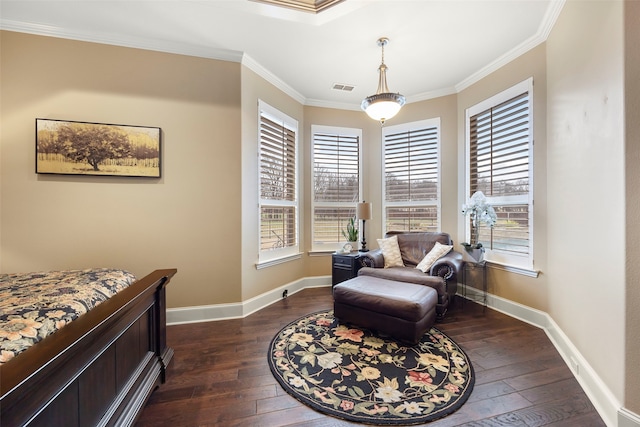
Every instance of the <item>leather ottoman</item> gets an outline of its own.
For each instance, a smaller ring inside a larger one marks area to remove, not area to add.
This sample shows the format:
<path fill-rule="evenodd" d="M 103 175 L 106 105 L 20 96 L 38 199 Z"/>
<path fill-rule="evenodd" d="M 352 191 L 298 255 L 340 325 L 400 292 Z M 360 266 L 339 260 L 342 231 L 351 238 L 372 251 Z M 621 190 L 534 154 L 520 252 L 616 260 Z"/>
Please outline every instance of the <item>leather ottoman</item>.
<path fill-rule="evenodd" d="M 406 343 L 413 345 L 420 341 L 421 337 L 434 325 L 438 296 L 436 290 L 427 286 L 366 276 L 359 276 L 338 284 L 333 288 L 334 306 L 334 315 L 340 322 L 353 324 L 361 327 L 378 331 Z"/>

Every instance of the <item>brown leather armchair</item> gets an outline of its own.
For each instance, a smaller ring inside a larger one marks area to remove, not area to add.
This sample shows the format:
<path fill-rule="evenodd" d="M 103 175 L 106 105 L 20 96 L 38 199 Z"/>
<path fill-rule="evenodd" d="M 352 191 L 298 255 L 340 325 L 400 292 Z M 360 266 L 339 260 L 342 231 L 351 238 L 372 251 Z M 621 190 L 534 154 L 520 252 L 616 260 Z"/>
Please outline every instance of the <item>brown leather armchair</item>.
<path fill-rule="evenodd" d="M 438 294 L 438 302 L 436 308 L 437 319 L 441 320 L 446 313 L 449 303 L 455 296 L 457 289 L 458 278 L 461 277 L 464 261 L 461 253 L 452 250 L 434 263 L 428 273 L 424 273 L 420 270 L 415 268 L 425 256 L 432 249 L 436 242 L 447 245 L 454 245 L 449 233 L 423 232 L 388 232 L 385 237 L 397 236 L 404 267 L 398 267 L 384 268 L 384 259 L 381 249 L 376 249 L 362 254 L 361 261 L 364 266 L 358 272 L 358 276 L 371 276 L 396 281 L 421 284 L 434 288 Z"/>

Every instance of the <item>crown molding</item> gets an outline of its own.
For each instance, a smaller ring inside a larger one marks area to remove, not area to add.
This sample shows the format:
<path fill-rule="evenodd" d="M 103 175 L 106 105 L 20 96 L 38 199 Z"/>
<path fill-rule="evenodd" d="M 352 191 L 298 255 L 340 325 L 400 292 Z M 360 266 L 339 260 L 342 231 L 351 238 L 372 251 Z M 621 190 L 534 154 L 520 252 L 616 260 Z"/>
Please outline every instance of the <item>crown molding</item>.
<path fill-rule="evenodd" d="M 449 95 L 456 94 L 457 92 L 455 87 L 447 87 L 449 88 L 444 88 L 432 91 L 421 93 L 416 95 L 408 96 L 407 99 L 407 103 L 412 103 L 416 102 L 423 101 Z"/>
<path fill-rule="evenodd" d="M 546 41 L 550 34 L 567 0 L 557 0 L 552 2 L 548 8 L 544 18 L 539 27 L 538 32 L 540 34 L 544 41 Z"/>
<path fill-rule="evenodd" d="M 241 64 L 253 71 L 261 77 L 269 82 L 301 104 L 306 105 L 307 99 L 301 94 L 286 83 L 274 74 L 265 68 L 251 57 L 245 53 L 242 56 Z"/>
<path fill-rule="evenodd" d="M 359 111 L 359 105 L 314 99 L 308 99 L 244 52 L 211 48 L 186 44 L 164 42 L 139 38 L 121 37 L 111 34 L 96 34 L 88 32 L 69 31 L 59 27 L 45 25 L 41 24 L 0 19 L 0 29 L 4 30 L 104 44 L 141 49 L 234 62 L 238 62 L 250 69 L 301 104 L 307 106 Z M 406 97 L 408 102 L 413 103 L 458 93 L 472 85 L 547 40 L 564 5 L 566 0 L 551 1 L 543 20 L 536 34 L 521 44 L 452 87 L 445 88 Z"/>
<path fill-rule="evenodd" d="M 335 102 L 318 99 L 306 99 L 305 106 L 327 108 L 355 111 L 361 111 L 360 104 Z"/>
<path fill-rule="evenodd" d="M 542 43 L 546 41 L 565 3 L 565 0 L 557 0 L 550 3 L 544 18 L 539 27 L 535 35 L 526 40 L 521 44 L 498 58 L 494 61 L 471 75 L 456 85 L 455 86 L 456 93 L 462 91 L 505 65 L 515 59 Z"/>
<path fill-rule="evenodd" d="M 454 86 L 409 96 L 407 98 L 407 104 L 418 102 L 458 93 L 479 81 L 490 74 L 496 71 L 508 63 L 529 51 L 547 40 L 564 6 L 566 0 L 555 0 L 550 3 L 536 34 L 515 48 L 501 56 L 493 62 L 482 68 Z M 308 100 L 305 105 L 350 110 L 359 110 L 358 106 L 355 107 L 351 104 L 341 104 L 328 102 L 320 100 Z"/>
<path fill-rule="evenodd" d="M 10 31 L 88 42 L 155 51 L 234 62 L 241 62 L 242 58 L 242 52 L 176 43 L 164 42 L 139 38 L 121 37 L 111 34 L 102 34 L 90 32 L 69 31 L 59 27 L 33 23 L 0 19 L 0 29 Z"/>
<path fill-rule="evenodd" d="M 241 63 L 278 88 L 301 104 L 306 105 L 306 98 L 286 83 L 243 52 L 221 49 L 215 49 L 183 44 L 163 42 L 133 38 L 116 37 L 112 35 L 101 35 L 92 33 L 72 32 L 59 27 L 0 19 L 0 29 L 5 30 L 59 38 L 141 49 L 219 60 Z"/>
<path fill-rule="evenodd" d="M 317 99 L 307 99 L 305 105 L 309 106 L 327 108 L 356 111 L 361 111 L 360 105 L 355 105 L 352 103 L 331 102 Z M 450 95 L 458 93 L 454 87 L 447 88 L 426 92 L 408 97 L 406 103 L 408 104 L 418 102 Z"/>

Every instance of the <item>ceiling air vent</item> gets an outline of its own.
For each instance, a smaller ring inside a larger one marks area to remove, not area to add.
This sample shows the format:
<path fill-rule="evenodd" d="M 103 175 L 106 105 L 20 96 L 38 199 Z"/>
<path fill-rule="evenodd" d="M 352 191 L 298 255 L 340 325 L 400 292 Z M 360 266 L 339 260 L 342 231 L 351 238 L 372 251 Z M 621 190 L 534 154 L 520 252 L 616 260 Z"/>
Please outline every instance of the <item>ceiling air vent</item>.
<path fill-rule="evenodd" d="M 356 87 L 354 85 L 342 84 L 337 83 L 333 85 L 332 89 L 334 90 L 350 92 Z"/>

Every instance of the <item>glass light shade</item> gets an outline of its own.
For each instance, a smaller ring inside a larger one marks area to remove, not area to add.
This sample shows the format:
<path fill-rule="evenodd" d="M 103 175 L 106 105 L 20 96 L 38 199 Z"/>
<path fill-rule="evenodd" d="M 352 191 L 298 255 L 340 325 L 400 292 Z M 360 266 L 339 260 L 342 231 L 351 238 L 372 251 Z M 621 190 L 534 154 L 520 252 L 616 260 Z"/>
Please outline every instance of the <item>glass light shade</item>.
<path fill-rule="evenodd" d="M 361 107 L 367 114 L 371 118 L 378 121 L 383 122 L 395 116 L 400 110 L 406 101 L 405 97 L 396 93 L 381 93 L 367 97 L 363 100 Z"/>

